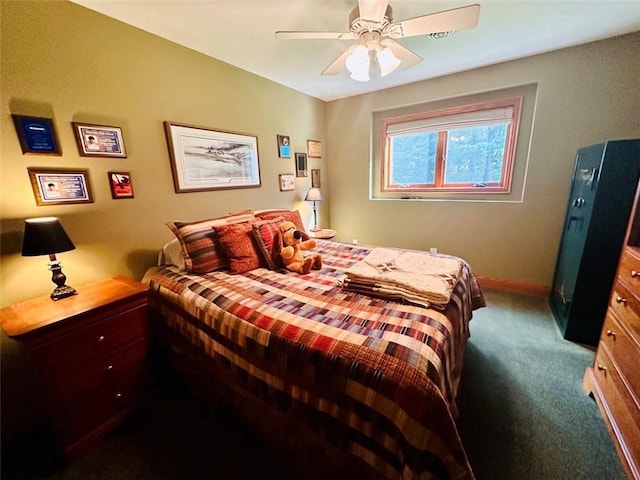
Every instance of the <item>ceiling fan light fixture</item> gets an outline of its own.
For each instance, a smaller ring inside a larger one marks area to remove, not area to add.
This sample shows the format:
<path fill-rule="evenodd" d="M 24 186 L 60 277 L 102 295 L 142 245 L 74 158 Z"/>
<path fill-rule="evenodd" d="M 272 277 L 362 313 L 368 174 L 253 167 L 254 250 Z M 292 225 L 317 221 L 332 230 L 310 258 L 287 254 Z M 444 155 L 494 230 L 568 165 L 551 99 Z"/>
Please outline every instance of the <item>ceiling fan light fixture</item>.
<path fill-rule="evenodd" d="M 358 44 L 351 52 L 346 59 L 345 64 L 346 68 L 351 74 L 351 78 L 355 80 L 364 82 L 369 81 L 370 56 L 367 46 L 363 44 Z"/>
<path fill-rule="evenodd" d="M 400 66 L 401 62 L 389 47 L 384 47 L 378 51 L 376 55 L 377 59 L 380 69 L 380 75 L 383 77 L 391 73 L 395 70 Z"/>

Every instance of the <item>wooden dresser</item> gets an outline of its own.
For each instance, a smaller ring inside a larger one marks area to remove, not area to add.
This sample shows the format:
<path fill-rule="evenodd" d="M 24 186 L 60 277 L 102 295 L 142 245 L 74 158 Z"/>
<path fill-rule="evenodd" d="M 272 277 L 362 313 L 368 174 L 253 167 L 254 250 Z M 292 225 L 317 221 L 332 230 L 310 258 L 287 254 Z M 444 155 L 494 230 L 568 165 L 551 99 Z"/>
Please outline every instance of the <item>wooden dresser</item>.
<path fill-rule="evenodd" d="M 622 463 L 631 479 L 640 479 L 640 205 L 640 185 L 637 192 L 615 279 L 603 328 L 601 334 L 594 364 L 585 371 L 584 386 L 587 391 L 592 393 L 608 426 Z"/>
<path fill-rule="evenodd" d="M 78 295 L 54 302 L 47 296 L 19 303 L 2 309 L 1 316 L 2 328 L 10 336 L 21 342 L 41 387 L 54 436 L 65 458 L 71 462 L 92 448 L 129 413 L 147 399 L 153 391 L 149 354 L 151 339 L 147 296 L 148 286 L 125 277 L 115 277 L 78 287 Z"/>

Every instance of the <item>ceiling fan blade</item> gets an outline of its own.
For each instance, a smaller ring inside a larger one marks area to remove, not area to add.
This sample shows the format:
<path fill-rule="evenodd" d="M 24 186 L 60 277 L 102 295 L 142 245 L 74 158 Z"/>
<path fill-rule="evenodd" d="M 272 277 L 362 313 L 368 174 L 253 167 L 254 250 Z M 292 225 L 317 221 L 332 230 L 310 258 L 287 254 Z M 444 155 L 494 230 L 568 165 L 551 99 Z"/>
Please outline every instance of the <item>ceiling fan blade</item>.
<path fill-rule="evenodd" d="M 382 22 L 389 2 L 389 0 L 358 0 L 358 5 L 360 18 L 371 21 L 378 22 Z"/>
<path fill-rule="evenodd" d="M 410 19 L 391 24 L 388 30 L 388 36 L 392 38 L 398 38 L 429 34 L 430 33 L 441 32 L 454 31 L 473 28 L 477 25 L 480 8 L 479 3 L 467 6 L 431 14 Z"/>
<path fill-rule="evenodd" d="M 349 40 L 358 39 L 358 36 L 351 32 L 338 32 L 306 31 L 278 31 L 274 33 L 276 39 L 334 39 Z"/>
<path fill-rule="evenodd" d="M 421 62 L 423 58 L 405 47 L 394 41 L 390 39 L 385 39 L 380 42 L 383 47 L 388 47 L 401 62 L 400 67 L 402 70 L 406 70 L 416 65 Z"/>
<path fill-rule="evenodd" d="M 321 73 L 321 75 L 334 75 L 342 72 L 345 70 L 346 66 L 345 62 L 352 50 L 351 48 L 348 48 L 333 62 L 326 68 Z"/>

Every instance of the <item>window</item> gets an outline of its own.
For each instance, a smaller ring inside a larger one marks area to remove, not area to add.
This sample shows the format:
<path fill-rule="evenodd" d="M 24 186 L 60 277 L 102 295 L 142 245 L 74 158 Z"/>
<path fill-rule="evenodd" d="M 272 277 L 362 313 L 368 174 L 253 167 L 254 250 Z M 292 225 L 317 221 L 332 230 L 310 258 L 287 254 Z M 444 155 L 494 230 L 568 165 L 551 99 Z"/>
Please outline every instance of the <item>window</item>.
<path fill-rule="evenodd" d="M 381 151 L 383 157 L 381 163 L 380 192 L 385 193 L 405 193 L 442 192 L 505 193 L 510 192 L 522 102 L 522 97 L 485 102 L 383 119 L 381 137 L 383 143 Z"/>

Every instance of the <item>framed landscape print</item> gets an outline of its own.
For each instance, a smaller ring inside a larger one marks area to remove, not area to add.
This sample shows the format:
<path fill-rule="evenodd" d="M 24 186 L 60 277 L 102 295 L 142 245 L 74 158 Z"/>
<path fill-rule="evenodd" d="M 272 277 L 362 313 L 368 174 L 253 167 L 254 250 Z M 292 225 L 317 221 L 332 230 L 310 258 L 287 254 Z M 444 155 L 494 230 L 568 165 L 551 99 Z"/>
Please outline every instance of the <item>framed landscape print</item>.
<path fill-rule="evenodd" d="M 257 137 L 253 135 L 212 129 L 205 127 L 174 123 L 165 121 L 165 128 L 176 194 L 181 193 L 225 189 L 256 188 L 261 186 L 258 152 Z"/>
<path fill-rule="evenodd" d="M 119 127 L 105 126 L 81 123 L 77 122 L 72 122 L 77 145 L 80 156 L 97 157 L 111 157 L 126 158 L 126 154 L 122 132 Z"/>
<path fill-rule="evenodd" d="M 93 202 L 89 181 L 89 175 L 88 170 L 70 169 L 50 169 L 29 167 L 28 171 L 37 206 L 66 204 L 89 203 Z"/>

